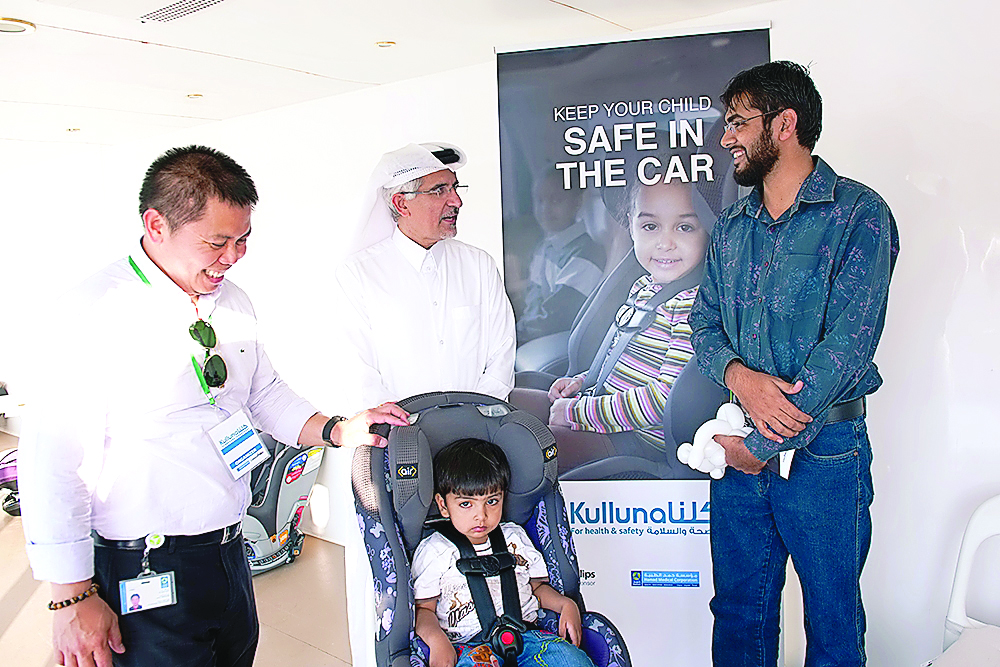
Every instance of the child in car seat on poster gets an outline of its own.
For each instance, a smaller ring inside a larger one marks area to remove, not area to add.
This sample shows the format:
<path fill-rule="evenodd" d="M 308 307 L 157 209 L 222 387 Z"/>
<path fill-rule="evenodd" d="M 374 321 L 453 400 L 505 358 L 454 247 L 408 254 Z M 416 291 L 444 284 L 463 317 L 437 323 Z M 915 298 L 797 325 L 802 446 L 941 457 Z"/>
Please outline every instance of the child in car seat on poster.
<path fill-rule="evenodd" d="M 516 388 L 511 395 L 511 403 L 534 414 L 549 424 L 559 444 L 559 473 L 616 454 L 661 460 L 667 458 L 661 421 L 669 392 L 677 376 L 693 355 L 687 318 L 697 294 L 714 217 L 693 185 L 676 179 L 647 186 L 633 183 L 626 198 L 624 221 L 629 227 L 636 258 L 648 273 L 634 282 L 628 299 L 617 312 L 614 331 L 588 372 L 555 380 L 547 393 L 536 389 Z"/>

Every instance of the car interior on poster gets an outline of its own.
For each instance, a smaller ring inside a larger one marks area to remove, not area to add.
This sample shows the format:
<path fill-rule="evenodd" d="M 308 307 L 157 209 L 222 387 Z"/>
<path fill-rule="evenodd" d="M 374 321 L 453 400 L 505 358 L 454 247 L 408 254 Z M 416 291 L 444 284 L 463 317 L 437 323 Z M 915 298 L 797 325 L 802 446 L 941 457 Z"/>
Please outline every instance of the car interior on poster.
<path fill-rule="evenodd" d="M 516 386 L 510 401 L 547 422 L 559 443 L 560 477 L 565 480 L 640 479 L 708 479 L 677 459 L 677 450 L 727 399 L 724 391 L 698 373 L 681 315 L 693 302 L 702 274 L 709 235 L 719 213 L 740 195 L 730 173 L 732 161 L 719 144 L 725 124 L 719 93 L 737 71 L 769 60 L 768 30 L 748 30 L 729 33 L 672 37 L 498 54 L 498 64 L 505 283 L 517 320 Z M 635 307 L 658 284 L 659 304 Z M 669 257 L 656 248 L 672 246 Z"/>

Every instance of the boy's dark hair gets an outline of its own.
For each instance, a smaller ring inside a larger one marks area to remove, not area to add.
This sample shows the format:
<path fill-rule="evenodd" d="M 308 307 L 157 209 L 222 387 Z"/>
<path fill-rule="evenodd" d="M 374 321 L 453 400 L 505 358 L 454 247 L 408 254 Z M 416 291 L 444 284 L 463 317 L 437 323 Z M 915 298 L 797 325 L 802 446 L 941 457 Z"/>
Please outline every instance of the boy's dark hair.
<path fill-rule="evenodd" d="M 822 127 L 822 99 L 806 67 L 789 61 L 773 61 L 742 71 L 732 78 L 720 98 L 727 109 L 731 109 L 734 102 L 742 101 L 746 106 L 754 108 L 767 115 L 763 118 L 765 130 L 769 130 L 776 112 L 786 109 L 793 109 L 797 115 L 796 135 L 800 145 L 812 151 L 820 135 Z"/>
<path fill-rule="evenodd" d="M 210 197 L 214 197 L 226 204 L 239 207 L 254 206 L 259 199 L 253 181 L 245 169 L 223 152 L 204 146 L 193 145 L 185 147 L 170 149 L 154 161 L 147 170 L 140 191 L 140 215 L 153 208 L 166 218 L 171 231 L 200 218 Z"/>
<path fill-rule="evenodd" d="M 445 496 L 449 493 L 468 496 L 483 495 L 500 491 L 506 492 L 509 486 L 511 473 L 507 459 L 503 451 L 498 445 L 477 438 L 466 438 L 451 443 L 439 451 L 434 458 L 434 470 L 435 492 Z"/>

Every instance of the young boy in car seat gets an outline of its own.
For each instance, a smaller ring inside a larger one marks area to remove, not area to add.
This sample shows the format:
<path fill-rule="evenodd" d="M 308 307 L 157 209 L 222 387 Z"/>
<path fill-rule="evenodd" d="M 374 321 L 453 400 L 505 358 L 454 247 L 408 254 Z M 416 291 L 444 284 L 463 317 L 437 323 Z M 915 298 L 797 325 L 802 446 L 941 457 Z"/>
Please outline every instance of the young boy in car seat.
<path fill-rule="evenodd" d="M 559 636 L 531 628 L 523 634 L 523 649 L 517 659 L 518 666 L 561 667 L 593 667 L 593 663 L 578 646 L 581 638 L 581 617 L 577 604 L 548 585 L 548 573 L 542 556 L 533 546 L 523 528 L 515 523 L 500 523 L 505 495 L 510 481 L 510 468 L 502 449 L 495 444 L 476 439 L 464 439 L 448 444 L 434 459 L 435 500 L 442 515 L 471 542 L 478 555 L 490 554 L 489 533 L 500 525 L 508 549 L 516 561 L 515 569 L 522 619 L 529 624 L 536 620 L 539 606 L 559 613 Z M 435 532 L 420 542 L 415 552 L 412 568 L 416 606 L 415 631 L 430 647 L 430 667 L 500 667 L 503 658 L 494 654 L 489 644 L 468 643 L 481 629 L 466 576 L 457 570 L 458 548 L 440 533 Z M 502 613 L 500 577 L 488 577 L 487 581 L 497 615 Z"/>

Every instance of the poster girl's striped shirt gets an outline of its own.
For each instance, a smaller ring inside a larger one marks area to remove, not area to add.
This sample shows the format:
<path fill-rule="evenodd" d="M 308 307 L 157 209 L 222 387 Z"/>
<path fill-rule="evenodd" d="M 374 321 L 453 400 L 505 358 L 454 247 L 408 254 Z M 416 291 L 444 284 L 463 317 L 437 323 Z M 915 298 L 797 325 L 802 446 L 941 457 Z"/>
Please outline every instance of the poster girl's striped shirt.
<path fill-rule="evenodd" d="M 890 209 L 878 194 L 858 182 L 838 176 L 826 162 L 816 156 L 814 169 L 804 182 L 791 206 L 775 220 L 765 209 L 759 187 L 724 211 L 713 231 L 705 275 L 690 319 L 701 370 L 722 386 L 726 365 L 737 357 L 749 368 L 791 381 L 802 380 L 805 388 L 787 399 L 814 419 L 797 435 L 778 445 L 754 431 L 743 442 L 758 460 L 767 460 L 780 450 L 807 446 L 825 423 L 828 408 L 874 392 L 883 382 L 872 359 L 884 325 L 890 279 L 899 249 L 898 231 Z"/>
<path fill-rule="evenodd" d="M 572 429 L 604 433 L 634 431 L 639 439 L 659 449 L 664 449 L 662 417 L 670 387 L 694 352 L 690 341 L 691 331 L 687 319 L 699 288 L 695 287 L 679 293 L 659 306 L 653 323 L 644 331 L 637 333 L 627 345 L 604 384 L 604 394 L 599 396 L 582 396 L 569 406 L 567 419 Z M 638 306 L 644 304 L 662 288 L 649 274 L 638 279 L 631 288 L 630 299 L 633 295 Z"/>

